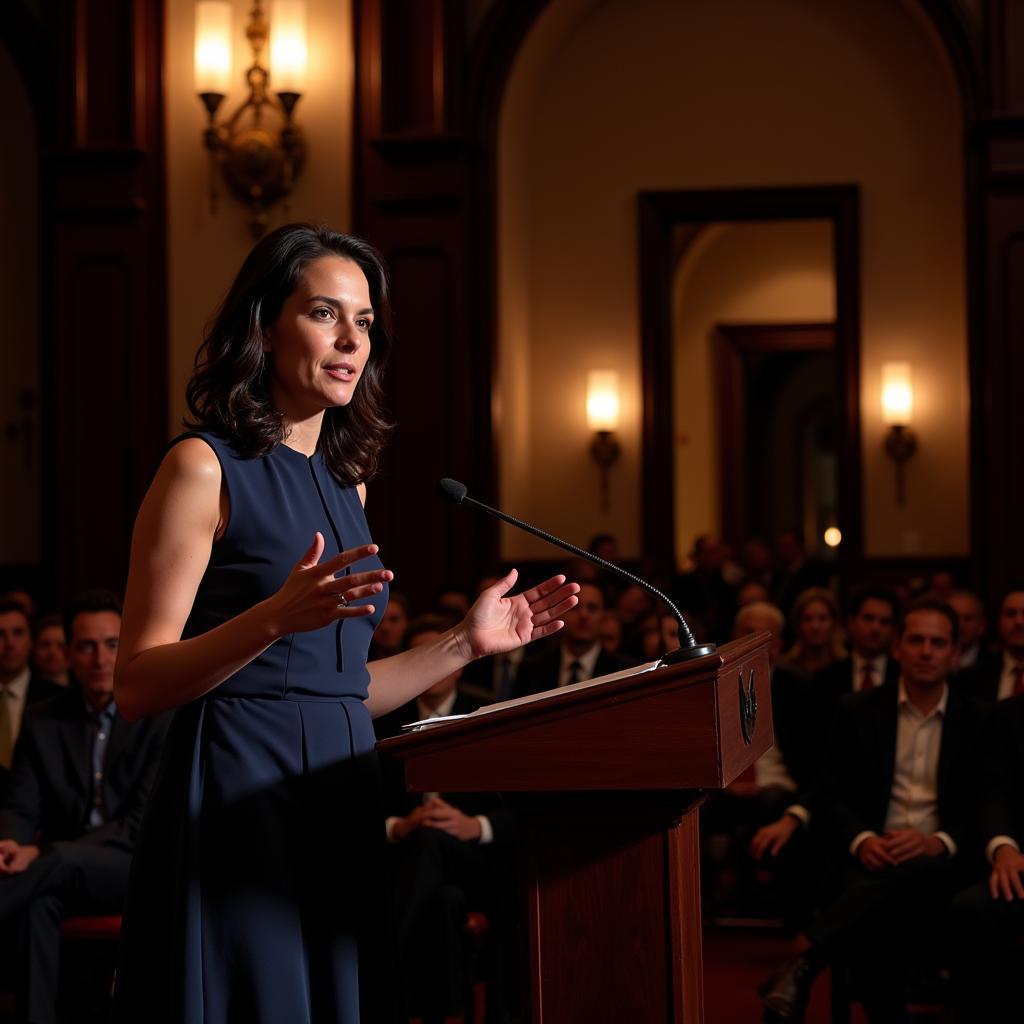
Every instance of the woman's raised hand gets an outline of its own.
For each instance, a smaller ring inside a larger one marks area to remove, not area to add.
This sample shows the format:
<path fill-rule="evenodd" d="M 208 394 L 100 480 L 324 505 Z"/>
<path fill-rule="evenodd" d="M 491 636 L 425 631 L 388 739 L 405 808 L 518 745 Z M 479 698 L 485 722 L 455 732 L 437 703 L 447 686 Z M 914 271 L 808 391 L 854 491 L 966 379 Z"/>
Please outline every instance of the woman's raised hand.
<path fill-rule="evenodd" d="M 554 633 L 565 625 L 559 617 L 578 603 L 579 584 L 566 582 L 565 576 L 558 575 L 518 595 L 507 596 L 519 576 L 513 568 L 506 576 L 480 594 L 457 630 L 473 658 L 509 651 L 529 642 Z"/>
<path fill-rule="evenodd" d="M 339 619 L 361 617 L 374 613 L 373 604 L 353 605 L 355 601 L 380 593 L 385 583 L 393 579 L 393 573 L 385 568 L 341 576 L 336 575 L 352 564 L 378 552 L 378 545 L 370 544 L 344 551 L 324 562 L 320 562 L 325 547 L 323 535 L 317 532 L 309 549 L 299 560 L 279 590 L 263 603 L 270 617 L 272 631 L 278 636 L 319 629 Z"/>

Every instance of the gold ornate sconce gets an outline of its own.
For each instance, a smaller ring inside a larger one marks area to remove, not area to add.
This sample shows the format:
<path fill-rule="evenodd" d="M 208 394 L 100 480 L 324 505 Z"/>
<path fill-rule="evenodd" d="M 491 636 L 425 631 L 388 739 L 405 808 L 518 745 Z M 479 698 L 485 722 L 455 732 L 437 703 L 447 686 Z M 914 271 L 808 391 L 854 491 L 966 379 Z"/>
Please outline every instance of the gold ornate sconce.
<path fill-rule="evenodd" d="M 603 512 L 609 509 L 609 471 L 620 455 L 620 445 L 615 436 L 619 423 L 619 389 L 618 374 L 613 371 L 589 371 L 588 377 L 586 406 L 588 427 L 594 434 L 590 449 L 591 454 L 600 469 L 601 477 L 601 505 Z"/>
<path fill-rule="evenodd" d="M 904 465 L 917 451 L 918 444 L 916 436 L 910 428 L 913 414 L 913 389 L 910 363 L 904 362 L 889 362 L 882 365 L 881 407 L 883 421 L 888 427 L 885 437 L 885 450 L 895 463 L 896 471 L 896 499 L 899 506 L 905 505 Z"/>
<path fill-rule="evenodd" d="M 306 64 L 306 0 L 272 0 L 269 23 L 261 0 L 254 0 L 246 32 L 253 58 L 244 75 L 249 94 L 227 119 L 218 123 L 217 114 L 227 94 L 232 76 L 233 4 L 228 0 L 197 0 L 195 11 L 195 88 L 210 117 L 202 139 L 210 157 L 210 209 L 216 212 L 221 176 L 228 189 L 249 208 L 252 233 L 258 238 L 266 230 L 269 206 L 288 197 L 303 165 L 306 150 L 302 134 L 294 119 L 294 109 L 304 92 Z M 269 38 L 269 63 L 263 60 Z"/>

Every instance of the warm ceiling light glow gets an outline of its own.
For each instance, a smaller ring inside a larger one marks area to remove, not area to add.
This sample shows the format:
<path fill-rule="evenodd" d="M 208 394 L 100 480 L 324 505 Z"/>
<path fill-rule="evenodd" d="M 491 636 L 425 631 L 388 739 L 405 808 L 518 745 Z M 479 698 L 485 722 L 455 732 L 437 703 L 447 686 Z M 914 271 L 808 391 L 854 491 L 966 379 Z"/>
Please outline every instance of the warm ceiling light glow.
<path fill-rule="evenodd" d="M 881 398 L 883 423 L 892 426 L 909 426 L 912 420 L 913 408 L 913 391 L 910 364 L 905 362 L 887 362 L 882 365 L 882 381 Z"/>
<path fill-rule="evenodd" d="M 618 373 L 614 371 L 590 371 L 588 376 L 586 406 L 588 427 L 592 431 L 615 431 L 619 424 L 619 394 Z"/>
<path fill-rule="evenodd" d="M 195 40 L 194 61 L 195 89 L 198 94 L 211 93 L 225 95 L 229 91 L 231 75 L 232 53 L 233 5 L 226 0 L 198 0 L 195 9 Z"/>
<path fill-rule="evenodd" d="M 306 24 L 306 0 L 274 0 L 271 6 L 270 25 L 270 86 L 276 92 L 304 93 L 307 59 Z"/>
<path fill-rule="evenodd" d="M 836 527 L 829 527 L 824 532 L 824 541 L 827 546 L 831 548 L 839 547 L 842 537 L 841 531 Z"/>

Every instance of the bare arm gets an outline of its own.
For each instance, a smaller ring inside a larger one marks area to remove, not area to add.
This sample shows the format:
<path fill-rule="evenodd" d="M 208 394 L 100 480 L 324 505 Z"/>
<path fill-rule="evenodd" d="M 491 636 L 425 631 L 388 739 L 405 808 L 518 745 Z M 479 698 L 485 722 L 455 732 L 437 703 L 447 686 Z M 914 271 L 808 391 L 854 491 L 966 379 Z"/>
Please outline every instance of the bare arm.
<path fill-rule="evenodd" d="M 292 632 L 318 629 L 338 619 L 372 614 L 372 604 L 338 608 L 337 600 L 343 592 L 351 601 L 380 591 L 391 574 L 385 570 L 354 574 L 338 581 L 333 574 L 377 549 L 372 545 L 352 549 L 320 564 L 324 541 L 319 532 L 278 592 L 204 635 L 182 641 L 181 636 L 217 535 L 230 513 L 222 496 L 220 464 L 210 447 L 198 439 L 187 439 L 170 450 L 144 500 L 136 522 L 115 680 L 115 695 L 120 712 L 130 720 L 177 707 L 209 692 L 259 655 L 278 638 Z"/>
<path fill-rule="evenodd" d="M 405 704 L 435 683 L 461 668 L 474 658 L 505 652 L 555 632 L 564 625 L 559 617 L 577 603 L 578 584 L 565 582 L 564 576 L 556 576 L 518 595 L 506 596 L 518 577 L 514 568 L 507 576 L 482 593 L 460 624 L 431 643 L 417 646 L 394 656 L 367 664 L 371 677 L 367 705 L 372 716 L 377 717 Z"/>

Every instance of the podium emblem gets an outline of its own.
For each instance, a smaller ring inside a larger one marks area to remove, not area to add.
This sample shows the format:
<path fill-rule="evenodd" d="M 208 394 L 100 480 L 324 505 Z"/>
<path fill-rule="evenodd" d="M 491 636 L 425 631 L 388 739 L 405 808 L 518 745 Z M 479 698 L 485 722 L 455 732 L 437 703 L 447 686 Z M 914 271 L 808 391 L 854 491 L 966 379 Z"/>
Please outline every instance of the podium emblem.
<path fill-rule="evenodd" d="M 757 701 L 755 686 L 755 672 L 752 668 L 749 673 L 749 680 L 748 687 L 744 689 L 743 675 L 742 670 L 739 675 L 739 698 L 741 731 L 745 745 L 751 744 L 753 739 L 756 725 Z"/>

